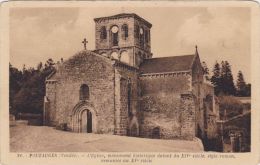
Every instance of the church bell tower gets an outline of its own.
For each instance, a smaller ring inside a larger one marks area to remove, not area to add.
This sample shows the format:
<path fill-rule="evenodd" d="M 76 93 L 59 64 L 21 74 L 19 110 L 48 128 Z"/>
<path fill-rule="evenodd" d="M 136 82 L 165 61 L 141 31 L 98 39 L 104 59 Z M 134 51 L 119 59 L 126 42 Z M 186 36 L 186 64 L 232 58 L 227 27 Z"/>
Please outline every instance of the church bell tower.
<path fill-rule="evenodd" d="M 96 48 L 95 52 L 104 56 L 118 60 L 126 64 L 131 66 L 138 67 L 142 63 L 144 59 L 152 58 L 151 48 L 150 31 L 152 24 L 135 14 L 128 14 L 124 13 L 116 15 L 107 17 L 96 18 L 94 19 L 95 23 L 95 42 Z"/>

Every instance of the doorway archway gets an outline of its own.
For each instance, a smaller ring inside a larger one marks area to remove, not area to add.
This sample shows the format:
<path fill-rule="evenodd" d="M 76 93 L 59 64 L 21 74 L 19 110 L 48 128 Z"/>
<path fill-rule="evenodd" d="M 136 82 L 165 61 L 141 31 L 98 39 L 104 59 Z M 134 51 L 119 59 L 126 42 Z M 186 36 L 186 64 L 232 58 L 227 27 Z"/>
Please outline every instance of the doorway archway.
<path fill-rule="evenodd" d="M 97 133 L 97 114 L 93 107 L 87 104 L 89 103 L 85 102 L 79 102 L 73 109 L 71 115 L 71 124 L 72 130 L 73 132 L 84 133 Z"/>

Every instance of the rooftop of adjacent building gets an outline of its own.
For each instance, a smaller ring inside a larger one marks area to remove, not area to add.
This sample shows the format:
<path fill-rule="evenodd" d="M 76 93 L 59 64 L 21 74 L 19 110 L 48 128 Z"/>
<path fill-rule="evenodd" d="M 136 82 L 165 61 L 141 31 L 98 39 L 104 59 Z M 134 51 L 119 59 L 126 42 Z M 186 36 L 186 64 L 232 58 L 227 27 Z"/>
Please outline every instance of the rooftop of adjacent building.
<path fill-rule="evenodd" d="M 251 103 L 251 97 L 236 97 L 237 99 L 243 103 Z"/>

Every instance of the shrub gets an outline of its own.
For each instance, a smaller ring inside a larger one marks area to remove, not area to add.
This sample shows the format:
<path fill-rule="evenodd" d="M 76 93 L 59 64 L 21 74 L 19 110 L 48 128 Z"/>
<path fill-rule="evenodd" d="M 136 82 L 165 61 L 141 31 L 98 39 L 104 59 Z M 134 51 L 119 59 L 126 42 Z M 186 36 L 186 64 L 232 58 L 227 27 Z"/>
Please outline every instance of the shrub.
<path fill-rule="evenodd" d="M 67 123 L 61 123 L 57 125 L 56 128 L 57 130 L 68 131 L 68 128 Z"/>

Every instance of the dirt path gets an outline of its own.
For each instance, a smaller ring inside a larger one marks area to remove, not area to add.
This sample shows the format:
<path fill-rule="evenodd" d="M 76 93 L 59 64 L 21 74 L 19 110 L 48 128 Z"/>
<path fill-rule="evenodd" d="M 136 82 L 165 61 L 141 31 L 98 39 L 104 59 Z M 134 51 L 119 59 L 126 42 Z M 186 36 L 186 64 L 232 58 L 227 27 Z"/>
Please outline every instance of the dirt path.
<path fill-rule="evenodd" d="M 77 152 L 99 152 L 97 151 L 110 152 L 116 151 L 123 152 L 162 152 L 160 151 L 169 152 L 199 152 L 203 151 L 202 143 L 197 139 L 193 141 L 175 140 L 168 140 L 152 139 L 140 138 L 121 136 L 101 134 L 95 134 L 77 133 L 67 132 L 56 130 L 52 127 L 38 126 L 15 126 L 10 128 L 10 148 L 11 152 Z"/>

